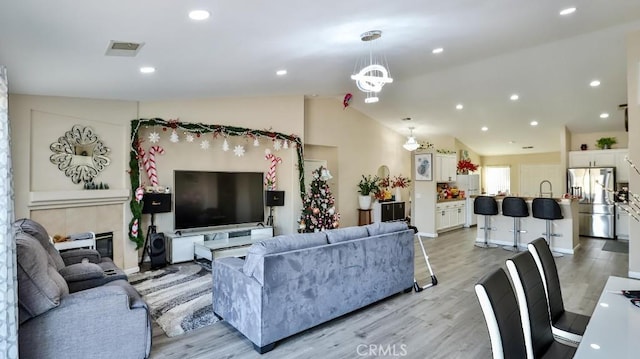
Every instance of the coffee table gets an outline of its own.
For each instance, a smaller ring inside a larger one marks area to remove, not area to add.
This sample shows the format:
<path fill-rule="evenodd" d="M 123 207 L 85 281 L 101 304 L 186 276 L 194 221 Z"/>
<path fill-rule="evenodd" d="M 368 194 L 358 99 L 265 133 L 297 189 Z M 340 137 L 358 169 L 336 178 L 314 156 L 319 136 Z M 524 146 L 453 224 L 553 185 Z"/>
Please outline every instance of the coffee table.
<path fill-rule="evenodd" d="M 268 237 L 254 236 L 245 236 L 241 237 L 208 240 L 200 243 L 194 243 L 194 253 L 197 258 L 205 258 L 212 261 L 218 258 L 234 256 L 237 257 L 246 255 L 248 249 L 252 244 L 267 238 Z"/>

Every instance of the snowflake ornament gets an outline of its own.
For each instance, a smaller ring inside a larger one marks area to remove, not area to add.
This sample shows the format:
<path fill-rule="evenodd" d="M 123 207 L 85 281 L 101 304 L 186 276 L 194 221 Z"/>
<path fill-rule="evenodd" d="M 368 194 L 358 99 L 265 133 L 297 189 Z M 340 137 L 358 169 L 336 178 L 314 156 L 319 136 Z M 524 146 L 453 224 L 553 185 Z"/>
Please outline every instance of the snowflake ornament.
<path fill-rule="evenodd" d="M 200 144 L 201 149 L 205 150 L 209 149 L 210 145 L 208 140 L 203 140 Z"/>
<path fill-rule="evenodd" d="M 170 137 L 170 141 L 173 143 L 178 143 L 179 141 L 179 137 L 177 131 L 174 129 L 171 134 Z"/>
<path fill-rule="evenodd" d="M 229 145 L 227 140 L 226 137 L 222 145 L 222 150 L 226 152 L 227 151 L 229 150 Z"/>
<path fill-rule="evenodd" d="M 240 145 L 236 145 L 238 146 L 235 146 L 233 151 L 236 156 L 240 157 L 244 156 L 245 152 L 244 146 Z"/>
<path fill-rule="evenodd" d="M 260 143 L 257 137 L 256 137 L 253 142 L 253 146 L 258 147 L 260 146 Z"/>
<path fill-rule="evenodd" d="M 149 134 L 148 138 L 151 143 L 158 143 L 160 139 L 160 135 L 156 132 L 154 131 Z"/>
<path fill-rule="evenodd" d="M 187 133 L 185 140 L 186 138 L 186 141 L 190 143 L 194 142 L 194 138 L 193 134 L 189 133 L 188 135 Z"/>
<path fill-rule="evenodd" d="M 279 151 L 281 148 L 281 144 L 279 140 L 274 140 L 273 146 L 274 150 Z"/>

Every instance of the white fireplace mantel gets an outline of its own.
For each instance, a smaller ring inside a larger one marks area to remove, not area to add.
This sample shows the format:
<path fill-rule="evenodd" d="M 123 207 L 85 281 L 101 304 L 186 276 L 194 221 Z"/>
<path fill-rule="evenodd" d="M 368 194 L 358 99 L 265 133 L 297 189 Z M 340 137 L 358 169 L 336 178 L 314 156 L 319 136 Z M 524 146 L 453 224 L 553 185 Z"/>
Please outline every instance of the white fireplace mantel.
<path fill-rule="evenodd" d="M 77 207 L 116 204 L 121 204 L 129 200 L 130 190 L 126 189 L 110 189 L 108 190 L 80 190 L 58 191 L 38 191 L 29 193 L 29 208 L 32 210 Z"/>

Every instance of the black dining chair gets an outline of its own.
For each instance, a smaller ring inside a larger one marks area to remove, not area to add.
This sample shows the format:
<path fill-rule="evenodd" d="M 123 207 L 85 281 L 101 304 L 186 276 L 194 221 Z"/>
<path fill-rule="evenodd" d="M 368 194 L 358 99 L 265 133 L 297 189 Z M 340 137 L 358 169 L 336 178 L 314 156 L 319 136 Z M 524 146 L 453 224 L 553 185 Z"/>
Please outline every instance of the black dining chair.
<path fill-rule="evenodd" d="M 577 344 L 580 342 L 591 317 L 580 314 L 566 311 L 564 305 L 558 272 L 556 264 L 552 254 L 544 238 L 537 238 L 528 244 L 528 248 L 536 264 L 539 273 L 542 279 L 549 306 L 553 334 L 557 338 Z"/>
<path fill-rule="evenodd" d="M 494 359 L 511 358 L 526 358 L 526 351 L 524 335 L 521 325 L 519 309 L 513 289 L 505 272 L 502 268 L 499 268 L 481 278 L 475 286 L 475 291 L 481 306 L 489 332 L 493 356 Z"/>
<path fill-rule="evenodd" d="M 514 286 L 520 311 L 521 322 L 524 333 L 527 358 L 572 358 L 576 351 L 576 347 L 564 344 L 555 340 L 552 330 L 548 304 L 542 279 L 539 273 L 534 259 L 529 251 L 524 251 L 507 260 L 506 265 Z"/>

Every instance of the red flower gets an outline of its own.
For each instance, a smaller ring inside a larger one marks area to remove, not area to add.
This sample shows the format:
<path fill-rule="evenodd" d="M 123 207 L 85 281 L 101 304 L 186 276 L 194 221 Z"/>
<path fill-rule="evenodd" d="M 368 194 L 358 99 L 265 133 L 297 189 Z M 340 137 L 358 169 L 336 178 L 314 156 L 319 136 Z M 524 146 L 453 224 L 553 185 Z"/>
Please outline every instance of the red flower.
<path fill-rule="evenodd" d="M 458 172 L 473 172 L 477 170 L 478 166 L 474 164 L 468 159 L 464 159 L 457 162 L 457 168 Z"/>

